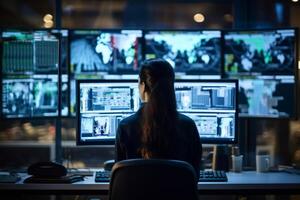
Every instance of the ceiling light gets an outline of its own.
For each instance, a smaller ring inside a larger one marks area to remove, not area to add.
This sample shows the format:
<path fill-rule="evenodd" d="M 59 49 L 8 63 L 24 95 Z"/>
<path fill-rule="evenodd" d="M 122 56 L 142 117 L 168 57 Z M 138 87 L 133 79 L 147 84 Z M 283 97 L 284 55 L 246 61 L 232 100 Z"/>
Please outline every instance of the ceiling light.
<path fill-rule="evenodd" d="M 53 16 L 50 14 L 46 14 L 43 18 L 44 23 L 45 22 L 48 22 L 53 20 Z"/>
<path fill-rule="evenodd" d="M 48 21 L 44 23 L 44 27 L 47 28 L 52 28 L 54 23 L 52 22 L 54 21 Z"/>
<path fill-rule="evenodd" d="M 205 21 L 205 18 L 203 14 L 199 13 L 198 13 L 194 15 L 194 21 L 198 23 L 201 23 Z"/>

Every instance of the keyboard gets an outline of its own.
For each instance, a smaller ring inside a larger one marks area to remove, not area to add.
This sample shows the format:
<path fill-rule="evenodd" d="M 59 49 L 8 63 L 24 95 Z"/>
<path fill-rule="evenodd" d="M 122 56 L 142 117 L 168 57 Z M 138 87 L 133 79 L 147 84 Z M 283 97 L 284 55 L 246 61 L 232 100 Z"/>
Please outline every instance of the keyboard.
<path fill-rule="evenodd" d="M 219 170 L 213 171 L 206 171 L 200 170 L 200 173 L 199 182 L 226 182 L 228 181 L 227 176 L 225 171 L 217 171 Z"/>
<path fill-rule="evenodd" d="M 110 180 L 110 176 L 111 172 L 109 171 L 96 171 L 95 176 L 95 182 L 109 182 Z"/>
<path fill-rule="evenodd" d="M 226 182 L 228 181 L 227 176 L 225 172 L 226 171 L 205 171 L 201 170 L 200 173 L 199 183 L 200 182 Z M 109 182 L 110 180 L 110 171 L 97 171 L 95 175 L 95 182 Z"/>

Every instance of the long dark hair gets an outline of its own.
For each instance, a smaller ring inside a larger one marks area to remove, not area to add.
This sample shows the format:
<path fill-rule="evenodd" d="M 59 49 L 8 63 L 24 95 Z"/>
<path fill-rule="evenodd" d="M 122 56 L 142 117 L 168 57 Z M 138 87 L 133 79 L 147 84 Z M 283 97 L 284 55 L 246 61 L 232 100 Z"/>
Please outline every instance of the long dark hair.
<path fill-rule="evenodd" d="M 174 143 L 175 136 L 178 132 L 176 127 L 178 115 L 176 107 L 176 100 L 174 86 L 175 75 L 172 66 L 167 61 L 160 59 L 153 59 L 143 62 L 139 75 L 140 83 L 145 83 L 145 90 L 149 95 L 148 101 L 144 106 L 142 110 L 142 123 L 141 121 L 142 134 L 141 138 L 142 144 L 140 151 L 144 158 L 166 158 L 170 157 L 171 150 Z"/>

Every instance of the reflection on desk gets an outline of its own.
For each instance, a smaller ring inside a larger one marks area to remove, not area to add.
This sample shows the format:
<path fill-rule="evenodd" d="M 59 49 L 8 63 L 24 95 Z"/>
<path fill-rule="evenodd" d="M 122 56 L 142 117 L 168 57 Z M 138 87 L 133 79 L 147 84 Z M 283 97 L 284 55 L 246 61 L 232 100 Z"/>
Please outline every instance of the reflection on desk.
<path fill-rule="evenodd" d="M 278 172 L 258 173 L 254 171 L 247 171 L 249 172 L 235 173 L 231 172 L 227 173 L 228 182 L 198 182 L 198 188 L 199 194 L 274 194 L 300 194 L 300 176 L 282 172 Z M 71 184 L 24 184 L 23 181 L 29 175 L 25 174 L 20 174 L 21 180 L 15 184 L 0 184 L 0 193 L 10 193 L 13 191 L 17 191 L 21 193 L 29 193 L 66 194 L 64 193 L 73 194 L 108 194 L 109 187 L 109 183 L 95 183 L 95 175 L 85 177 L 84 181 Z"/>

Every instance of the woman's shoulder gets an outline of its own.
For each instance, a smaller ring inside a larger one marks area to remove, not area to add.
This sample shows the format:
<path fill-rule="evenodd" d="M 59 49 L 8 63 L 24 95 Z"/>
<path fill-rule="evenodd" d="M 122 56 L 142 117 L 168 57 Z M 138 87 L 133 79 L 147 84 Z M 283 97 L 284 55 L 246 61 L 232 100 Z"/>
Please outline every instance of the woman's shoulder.
<path fill-rule="evenodd" d="M 134 113 L 136 114 L 133 114 L 121 120 L 120 123 L 121 126 L 128 126 L 133 125 L 137 123 L 139 121 L 140 117 L 138 113 Z"/>
<path fill-rule="evenodd" d="M 194 122 L 195 121 L 186 115 L 179 113 L 178 116 L 178 120 L 183 123 L 186 123 L 193 124 Z"/>

